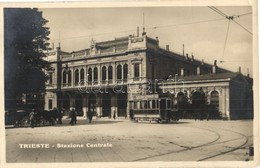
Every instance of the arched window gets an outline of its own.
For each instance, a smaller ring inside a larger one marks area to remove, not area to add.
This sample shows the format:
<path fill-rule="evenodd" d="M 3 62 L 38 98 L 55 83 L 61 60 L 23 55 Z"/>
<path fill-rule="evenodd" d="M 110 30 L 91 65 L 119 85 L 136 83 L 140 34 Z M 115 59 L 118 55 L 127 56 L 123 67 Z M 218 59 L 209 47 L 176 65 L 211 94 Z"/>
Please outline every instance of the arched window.
<path fill-rule="evenodd" d="M 108 80 L 112 80 L 113 76 L 113 67 L 110 65 L 108 68 Z"/>
<path fill-rule="evenodd" d="M 92 68 L 89 68 L 88 71 L 88 82 L 92 82 Z"/>
<path fill-rule="evenodd" d="M 94 81 L 98 81 L 98 68 L 96 66 L 94 69 Z"/>
<path fill-rule="evenodd" d="M 85 79 L 84 74 L 85 74 L 84 69 L 81 69 L 80 72 L 80 81 L 83 82 L 84 82 L 84 77 Z"/>
<path fill-rule="evenodd" d="M 122 67 L 123 66 L 119 65 L 117 67 L 117 80 L 123 79 L 122 78 Z"/>
<path fill-rule="evenodd" d="M 52 84 L 53 82 L 53 73 L 51 71 L 49 74 L 49 84 Z"/>
<path fill-rule="evenodd" d="M 184 100 L 185 96 L 183 92 L 179 92 L 177 95 L 177 103 L 182 103 Z"/>
<path fill-rule="evenodd" d="M 124 64 L 123 69 L 123 79 L 127 79 L 128 71 L 128 65 L 126 64 Z"/>
<path fill-rule="evenodd" d="M 72 73 L 70 69 L 68 72 L 68 85 L 71 86 L 72 80 Z"/>
<path fill-rule="evenodd" d="M 210 97 L 210 104 L 215 106 L 218 107 L 219 105 L 219 93 L 218 92 L 214 90 L 214 91 L 211 92 Z"/>
<path fill-rule="evenodd" d="M 63 80 L 63 84 L 66 84 L 67 80 L 67 78 L 66 80 L 67 76 L 66 71 L 63 71 L 63 77 L 62 75 Z"/>
<path fill-rule="evenodd" d="M 75 80 L 75 84 L 78 85 L 79 81 L 79 70 L 77 68 L 75 71 L 75 78 L 74 76 Z"/>
<path fill-rule="evenodd" d="M 106 79 L 106 66 L 103 66 L 102 69 L 102 81 L 105 81 Z"/>

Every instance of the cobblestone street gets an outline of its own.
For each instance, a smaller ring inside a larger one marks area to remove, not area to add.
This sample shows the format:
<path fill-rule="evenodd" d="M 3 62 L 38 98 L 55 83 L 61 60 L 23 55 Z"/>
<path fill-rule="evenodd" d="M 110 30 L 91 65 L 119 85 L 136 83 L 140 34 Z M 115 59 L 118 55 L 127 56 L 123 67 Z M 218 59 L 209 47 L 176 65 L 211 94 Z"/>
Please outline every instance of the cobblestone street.
<path fill-rule="evenodd" d="M 71 126 L 68 119 L 64 121 L 63 125 L 50 126 L 30 128 L 6 128 L 6 161 L 9 163 L 17 163 L 22 162 L 27 163 L 32 163 L 75 162 L 140 162 L 163 161 L 248 161 L 253 159 L 249 154 L 249 147 L 253 146 L 253 124 L 252 120 L 240 121 L 206 121 L 180 120 L 178 123 L 162 124 L 143 122 L 135 123 L 123 118 L 114 120 L 112 119 L 94 119 L 90 125 L 84 118 L 79 118 L 77 125 Z M 39 144 L 46 144 L 47 146 L 39 146 Z"/>

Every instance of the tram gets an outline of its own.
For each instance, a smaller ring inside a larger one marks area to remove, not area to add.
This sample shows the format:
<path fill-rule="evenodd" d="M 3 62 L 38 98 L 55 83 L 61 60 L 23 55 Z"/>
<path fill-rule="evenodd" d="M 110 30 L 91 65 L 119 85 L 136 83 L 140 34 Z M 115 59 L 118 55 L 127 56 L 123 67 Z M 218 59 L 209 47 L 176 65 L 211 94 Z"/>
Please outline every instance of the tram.
<path fill-rule="evenodd" d="M 179 114 L 178 110 L 174 105 L 174 103 L 172 99 L 164 95 L 158 95 L 154 94 L 156 95 L 148 95 L 140 97 L 135 97 L 133 101 L 130 101 L 130 118 L 135 121 L 155 121 L 159 123 L 166 122 L 174 121 L 178 121 L 179 119 Z"/>

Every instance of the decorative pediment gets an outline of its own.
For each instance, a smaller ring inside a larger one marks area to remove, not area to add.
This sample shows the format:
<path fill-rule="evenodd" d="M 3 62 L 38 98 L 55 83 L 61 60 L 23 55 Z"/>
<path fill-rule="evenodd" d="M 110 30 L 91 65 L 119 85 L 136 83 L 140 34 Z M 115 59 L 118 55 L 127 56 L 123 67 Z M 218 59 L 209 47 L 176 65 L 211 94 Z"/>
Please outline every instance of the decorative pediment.
<path fill-rule="evenodd" d="M 138 63 L 142 62 L 143 59 L 141 58 L 135 58 L 130 61 L 133 63 Z"/>

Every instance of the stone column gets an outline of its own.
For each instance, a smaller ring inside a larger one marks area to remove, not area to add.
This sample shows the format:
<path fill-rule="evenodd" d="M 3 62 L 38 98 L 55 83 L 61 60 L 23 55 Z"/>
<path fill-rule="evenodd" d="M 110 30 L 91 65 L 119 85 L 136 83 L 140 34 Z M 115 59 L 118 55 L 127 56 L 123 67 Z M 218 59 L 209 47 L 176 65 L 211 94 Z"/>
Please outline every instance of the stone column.
<path fill-rule="evenodd" d="M 101 116 L 102 114 L 102 101 L 101 94 L 98 94 L 96 97 L 96 111 L 98 116 Z"/>
<path fill-rule="evenodd" d="M 71 85 L 73 88 L 75 80 L 74 78 L 74 74 L 75 72 L 74 71 L 74 67 L 72 68 L 71 79 L 72 77 L 71 82 L 72 82 Z"/>
<path fill-rule="evenodd" d="M 226 114 L 228 118 L 229 121 L 231 119 L 230 108 L 230 99 L 229 90 L 229 86 L 227 86 L 226 89 L 226 97 L 225 101 L 226 105 Z"/>
<path fill-rule="evenodd" d="M 87 98 L 85 94 L 83 96 L 83 117 L 86 118 L 88 109 L 87 104 Z"/>
<path fill-rule="evenodd" d="M 75 109 L 75 94 L 71 94 L 70 99 L 70 110 Z"/>
<path fill-rule="evenodd" d="M 117 105 L 118 107 L 117 102 L 117 98 L 116 94 L 113 93 L 111 96 L 111 119 L 113 116 L 115 111 L 116 113 L 116 117 L 118 117 L 118 109 Z"/>

